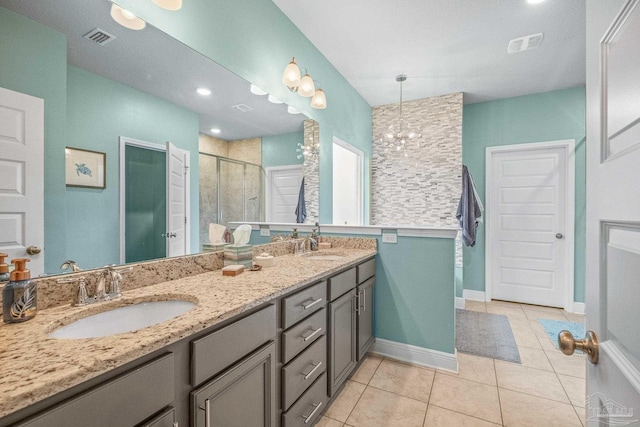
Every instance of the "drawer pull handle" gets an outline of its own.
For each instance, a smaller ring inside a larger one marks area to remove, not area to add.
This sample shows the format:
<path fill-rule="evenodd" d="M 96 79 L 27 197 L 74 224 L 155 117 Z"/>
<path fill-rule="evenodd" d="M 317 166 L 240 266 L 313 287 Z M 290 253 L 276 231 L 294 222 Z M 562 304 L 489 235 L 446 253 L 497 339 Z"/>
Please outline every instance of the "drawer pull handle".
<path fill-rule="evenodd" d="M 307 424 L 313 417 L 322 405 L 322 402 L 317 403 L 319 404 L 312 404 L 313 407 L 314 405 L 314 410 L 307 416 L 303 416 L 301 417 L 305 419 L 304 423 Z"/>
<path fill-rule="evenodd" d="M 315 364 L 313 369 L 309 372 L 306 374 L 302 373 L 303 376 L 304 374 L 304 380 L 306 380 L 312 376 L 317 369 L 319 369 L 322 364 L 322 362 L 318 362 L 320 363 Z"/>
<path fill-rule="evenodd" d="M 210 412 L 211 408 L 210 407 L 210 401 L 211 400 L 207 399 L 205 401 L 205 427 L 211 427 Z"/>
<path fill-rule="evenodd" d="M 320 298 L 309 303 L 310 304 L 303 305 L 303 309 L 306 310 L 315 305 L 323 301 L 323 299 L 322 297 Z"/>
<path fill-rule="evenodd" d="M 312 331 L 311 332 L 309 335 L 305 336 L 303 334 L 302 338 L 303 338 L 305 342 L 309 340 L 317 334 L 321 332 L 323 328 L 321 327 L 317 329 Z"/>

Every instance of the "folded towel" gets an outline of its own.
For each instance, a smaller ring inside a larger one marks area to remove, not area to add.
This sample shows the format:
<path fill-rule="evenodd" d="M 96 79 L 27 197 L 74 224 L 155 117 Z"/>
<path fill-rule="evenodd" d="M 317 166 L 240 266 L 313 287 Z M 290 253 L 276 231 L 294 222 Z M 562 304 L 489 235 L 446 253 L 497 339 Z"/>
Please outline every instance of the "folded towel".
<path fill-rule="evenodd" d="M 481 219 L 482 212 L 476 197 L 476 193 L 471 176 L 466 166 L 463 165 L 462 180 L 462 193 L 456 215 L 462 229 L 462 238 L 465 245 L 473 247 L 475 244 L 479 217 Z"/>
<path fill-rule="evenodd" d="M 306 210 L 306 206 L 304 190 L 304 177 L 303 177 L 300 188 L 299 193 L 298 203 L 295 211 L 296 219 L 296 223 L 304 223 L 307 216 Z"/>

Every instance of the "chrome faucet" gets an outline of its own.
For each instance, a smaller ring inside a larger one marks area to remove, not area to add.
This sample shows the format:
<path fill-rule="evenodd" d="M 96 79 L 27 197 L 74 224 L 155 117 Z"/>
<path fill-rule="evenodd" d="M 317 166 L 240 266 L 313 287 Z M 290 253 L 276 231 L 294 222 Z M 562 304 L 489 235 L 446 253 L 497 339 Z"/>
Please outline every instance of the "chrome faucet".
<path fill-rule="evenodd" d="M 71 260 L 66 260 L 61 264 L 60 269 L 64 270 L 65 272 L 68 268 L 71 272 L 77 272 L 82 270 L 77 264 L 75 261 Z"/>
<path fill-rule="evenodd" d="M 95 293 L 93 297 L 89 297 L 86 288 L 85 276 L 78 276 L 59 279 L 56 281 L 59 283 L 78 283 L 78 287 L 73 305 L 77 306 L 81 306 L 109 300 L 115 299 L 121 296 L 120 283 L 122 279 L 122 273 L 132 270 L 132 267 L 116 268 L 115 264 L 94 272 L 98 279 Z M 109 286 L 107 286 L 107 279 L 109 279 Z"/>

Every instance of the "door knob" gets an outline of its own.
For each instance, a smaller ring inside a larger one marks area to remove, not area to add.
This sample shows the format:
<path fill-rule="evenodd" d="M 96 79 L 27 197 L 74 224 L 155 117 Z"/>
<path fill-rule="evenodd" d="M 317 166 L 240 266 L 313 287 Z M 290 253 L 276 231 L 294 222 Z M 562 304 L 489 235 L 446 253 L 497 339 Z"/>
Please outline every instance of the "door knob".
<path fill-rule="evenodd" d="M 558 239 L 562 239 L 564 237 L 562 233 L 558 233 L 554 236 Z"/>
<path fill-rule="evenodd" d="M 597 365 L 598 359 L 598 340 L 596 334 L 592 331 L 587 331 L 584 340 L 575 340 L 571 332 L 564 330 L 558 334 L 558 342 L 560 350 L 566 355 L 572 355 L 576 349 L 583 351 L 587 355 L 590 362 Z"/>
<path fill-rule="evenodd" d="M 27 254 L 32 255 L 36 255 L 40 253 L 41 252 L 41 248 L 36 245 L 30 245 L 32 246 L 28 246 L 26 249 Z"/>

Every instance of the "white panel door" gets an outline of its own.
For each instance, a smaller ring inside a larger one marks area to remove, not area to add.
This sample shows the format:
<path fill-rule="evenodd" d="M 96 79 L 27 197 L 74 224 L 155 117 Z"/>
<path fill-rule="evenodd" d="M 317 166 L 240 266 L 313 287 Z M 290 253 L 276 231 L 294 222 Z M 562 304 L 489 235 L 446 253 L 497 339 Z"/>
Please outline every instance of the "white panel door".
<path fill-rule="evenodd" d="M 587 158 L 586 325 L 600 341 L 598 364 L 587 363 L 587 389 L 586 416 L 588 425 L 640 425 L 640 309 L 640 43 L 640 1 L 611 1 L 589 0 L 587 6 Z"/>
<path fill-rule="evenodd" d="M 184 255 L 189 252 L 189 205 L 188 201 L 189 195 L 189 152 L 176 148 L 172 143 L 166 142 L 167 160 L 167 256 L 170 257 Z"/>
<path fill-rule="evenodd" d="M 298 202 L 299 193 L 303 175 L 303 171 L 302 166 L 292 166 L 290 167 L 283 167 L 267 168 L 267 195 L 266 199 L 267 209 L 267 216 L 266 221 L 274 223 L 296 223 L 296 217 L 295 213 Z"/>
<path fill-rule="evenodd" d="M 9 259 L 29 257 L 31 261 L 27 266 L 31 271 L 33 277 L 44 273 L 44 253 L 29 255 L 26 251 L 28 246 L 37 246 L 42 250 L 44 241 L 43 202 L 44 171 L 43 166 L 44 134 L 44 100 L 7 89 L 0 88 L 0 252 L 8 254 Z"/>
<path fill-rule="evenodd" d="M 565 307 L 566 287 L 574 285 L 567 282 L 567 269 L 572 267 L 572 260 L 566 256 L 567 235 L 572 234 L 573 224 L 566 224 L 567 192 L 566 148 L 532 144 L 521 148 L 488 150 L 488 175 L 487 184 L 490 252 L 486 255 L 491 258 L 491 270 L 488 275 L 491 298 L 512 301 L 558 307 Z"/>

